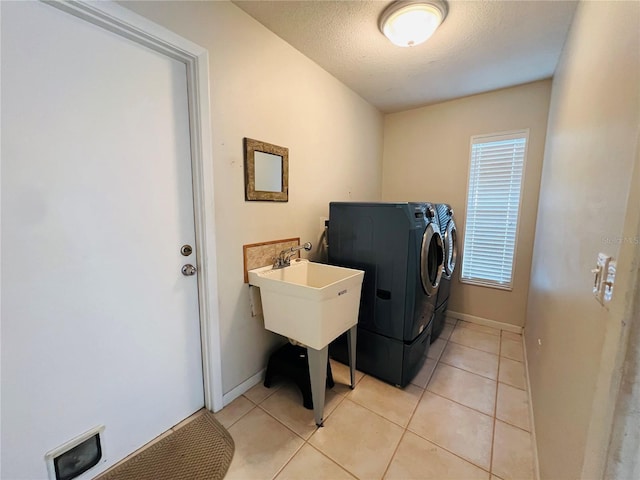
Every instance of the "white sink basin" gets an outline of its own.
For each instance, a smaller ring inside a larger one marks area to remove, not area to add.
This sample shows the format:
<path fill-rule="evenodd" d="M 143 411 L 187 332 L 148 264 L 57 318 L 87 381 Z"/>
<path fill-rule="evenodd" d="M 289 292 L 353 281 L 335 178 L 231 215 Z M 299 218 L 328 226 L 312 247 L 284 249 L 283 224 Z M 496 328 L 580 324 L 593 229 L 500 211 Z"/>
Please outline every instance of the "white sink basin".
<path fill-rule="evenodd" d="M 337 337 L 357 324 L 361 289 L 364 271 L 328 265 L 298 259 L 292 261 L 290 266 L 275 270 L 270 266 L 249 270 L 249 283 L 260 288 L 265 325 L 266 329 L 290 338 L 316 350 L 321 350 Z"/>

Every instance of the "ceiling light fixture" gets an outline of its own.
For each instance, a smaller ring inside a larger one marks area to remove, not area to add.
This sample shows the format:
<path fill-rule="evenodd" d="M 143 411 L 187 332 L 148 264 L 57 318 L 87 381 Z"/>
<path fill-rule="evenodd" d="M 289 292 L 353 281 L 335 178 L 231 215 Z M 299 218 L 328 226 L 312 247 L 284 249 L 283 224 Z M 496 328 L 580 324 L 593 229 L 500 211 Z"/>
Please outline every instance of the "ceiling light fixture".
<path fill-rule="evenodd" d="M 427 0 L 425 1 L 397 1 L 388 6 L 381 15 L 379 22 L 380 31 L 395 45 L 403 47 L 415 46 L 424 42 L 433 35 L 435 31 L 445 18 L 447 14 L 447 6 L 445 2 L 440 0 Z"/>

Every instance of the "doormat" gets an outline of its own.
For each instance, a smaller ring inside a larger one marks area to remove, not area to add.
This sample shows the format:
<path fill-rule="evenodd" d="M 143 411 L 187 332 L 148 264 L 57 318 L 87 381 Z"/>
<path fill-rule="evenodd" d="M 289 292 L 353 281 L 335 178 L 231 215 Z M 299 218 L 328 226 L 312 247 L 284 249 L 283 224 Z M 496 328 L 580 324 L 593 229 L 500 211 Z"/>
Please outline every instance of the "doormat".
<path fill-rule="evenodd" d="M 222 480 L 231 464 L 235 446 L 233 440 L 227 430 L 216 420 L 211 412 L 205 411 L 190 422 L 121 464 L 99 476 L 95 480 Z"/>

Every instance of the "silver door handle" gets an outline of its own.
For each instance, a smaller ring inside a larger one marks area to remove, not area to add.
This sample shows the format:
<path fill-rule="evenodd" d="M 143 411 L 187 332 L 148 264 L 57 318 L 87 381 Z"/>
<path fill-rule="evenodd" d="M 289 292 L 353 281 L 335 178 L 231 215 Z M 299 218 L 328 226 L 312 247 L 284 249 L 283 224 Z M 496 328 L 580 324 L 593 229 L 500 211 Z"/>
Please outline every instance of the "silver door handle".
<path fill-rule="evenodd" d="M 197 270 L 196 267 L 190 264 L 187 264 L 183 266 L 181 270 L 183 275 L 187 276 L 191 276 L 195 274 Z"/>

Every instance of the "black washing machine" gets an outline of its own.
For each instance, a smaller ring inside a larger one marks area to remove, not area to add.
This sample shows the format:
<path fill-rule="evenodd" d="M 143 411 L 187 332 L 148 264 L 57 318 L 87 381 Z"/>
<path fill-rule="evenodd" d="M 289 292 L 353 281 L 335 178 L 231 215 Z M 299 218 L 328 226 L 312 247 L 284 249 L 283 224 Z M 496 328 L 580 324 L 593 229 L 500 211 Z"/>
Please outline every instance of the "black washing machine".
<path fill-rule="evenodd" d="M 360 269 L 365 271 L 362 290 L 357 339 L 357 368 L 394 385 L 405 386 L 410 382 L 423 364 L 430 341 L 438 289 L 444 266 L 443 242 L 434 206 L 429 203 L 371 203 L 331 202 L 328 235 L 328 258 L 330 264 Z M 339 361 L 347 362 L 346 341 L 340 337 L 330 347 L 330 354 Z"/>
<path fill-rule="evenodd" d="M 444 245 L 444 268 L 437 296 L 432 336 L 431 339 L 432 343 L 441 333 L 445 324 L 445 319 L 453 274 L 455 270 L 457 257 L 457 244 L 456 227 L 451 206 L 447 204 L 437 204 L 436 209 Z"/>

